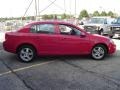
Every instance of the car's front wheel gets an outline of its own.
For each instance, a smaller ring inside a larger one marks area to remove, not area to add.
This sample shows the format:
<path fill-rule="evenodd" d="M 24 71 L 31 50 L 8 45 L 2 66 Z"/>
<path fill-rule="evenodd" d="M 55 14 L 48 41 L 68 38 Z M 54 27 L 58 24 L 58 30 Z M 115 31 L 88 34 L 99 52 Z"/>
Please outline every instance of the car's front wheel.
<path fill-rule="evenodd" d="M 91 54 L 92 58 L 96 60 L 101 60 L 106 56 L 107 52 L 107 48 L 103 45 L 97 45 L 92 49 Z"/>
<path fill-rule="evenodd" d="M 18 50 L 17 54 L 20 60 L 20 61 L 25 62 L 30 62 L 34 59 L 36 54 L 34 53 L 36 53 L 34 48 L 33 47 L 28 45 L 23 45 L 25 46 L 21 46 Z"/>
<path fill-rule="evenodd" d="M 113 36 L 109 36 L 109 38 L 113 38 Z"/>

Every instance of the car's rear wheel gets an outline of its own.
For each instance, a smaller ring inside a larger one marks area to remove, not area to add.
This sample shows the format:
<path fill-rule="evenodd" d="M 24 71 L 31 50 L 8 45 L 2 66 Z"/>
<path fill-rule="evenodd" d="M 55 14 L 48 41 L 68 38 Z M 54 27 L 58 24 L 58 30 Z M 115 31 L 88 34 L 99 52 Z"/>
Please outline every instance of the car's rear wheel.
<path fill-rule="evenodd" d="M 20 61 L 25 62 L 30 62 L 34 59 L 36 55 L 36 51 L 35 50 L 32 46 L 26 45 L 22 46 L 18 49 L 18 50 L 17 54 L 19 58 Z"/>
<path fill-rule="evenodd" d="M 96 60 L 101 60 L 106 56 L 107 52 L 107 48 L 103 45 L 97 45 L 92 49 L 91 54 L 92 58 Z"/>

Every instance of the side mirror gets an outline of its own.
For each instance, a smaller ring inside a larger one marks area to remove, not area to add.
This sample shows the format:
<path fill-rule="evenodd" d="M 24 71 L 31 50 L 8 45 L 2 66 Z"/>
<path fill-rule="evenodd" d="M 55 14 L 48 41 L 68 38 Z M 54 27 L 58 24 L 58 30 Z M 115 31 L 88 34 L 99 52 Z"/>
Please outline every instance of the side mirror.
<path fill-rule="evenodd" d="M 112 24 L 117 24 L 117 23 L 113 21 L 113 22 L 110 23 Z"/>
<path fill-rule="evenodd" d="M 112 24 L 114 24 L 113 20 L 111 23 Z"/>
<path fill-rule="evenodd" d="M 107 24 L 107 22 L 104 22 L 104 24 Z"/>
<path fill-rule="evenodd" d="M 86 32 L 90 34 L 92 33 L 90 32 Z"/>
<path fill-rule="evenodd" d="M 83 32 L 81 32 L 80 37 L 86 37 L 86 34 Z"/>
<path fill-rule="evenodd" d="M 78 24 L 80 25 L 84 25 L 84 23 L 82 21 Z"/>

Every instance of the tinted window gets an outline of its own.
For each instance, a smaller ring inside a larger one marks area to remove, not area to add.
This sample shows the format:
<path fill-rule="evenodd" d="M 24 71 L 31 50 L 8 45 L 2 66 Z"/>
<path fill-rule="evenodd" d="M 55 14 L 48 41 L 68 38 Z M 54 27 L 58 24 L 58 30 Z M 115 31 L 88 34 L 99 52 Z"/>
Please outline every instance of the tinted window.
<path fill-rule="evenodd" d="M 31 28 L 31 32 L 36 33 L 54 33 L 54 25 L 52 24 L 40 24 L 36 25 L 33 25 Z"/>
<path fill-rule="evenodd" d="M 90 23 L 92 23 L 103 24 L 105 19 L 103 18 L 91 18 L 89 22 Z"/>
<path fill-rule="evenodd" d="M 80 33 L 80 30 L 77 30 L 77 29 L 70 26 L 63 25 L 59 25 L 60 31 L 61 34 L 70 35 L 80 35 L 81 31 Z"/>
<path fill-rule="evenodd" d="M 118 18 L 117 21 L 118 24 L 120 24 L 120 18 Z"/>
<path fill-rule="evenodd" d="M 107 24 L 107 19 L 104 19 L 104 24 Z"/>
<path fill-rule="evenodd" d="M 65 34 L 69 35 L 71 30 L 73 30 L 71 28 L 64 25 L 59 25 L 60 31 L 61 34 Z"/>

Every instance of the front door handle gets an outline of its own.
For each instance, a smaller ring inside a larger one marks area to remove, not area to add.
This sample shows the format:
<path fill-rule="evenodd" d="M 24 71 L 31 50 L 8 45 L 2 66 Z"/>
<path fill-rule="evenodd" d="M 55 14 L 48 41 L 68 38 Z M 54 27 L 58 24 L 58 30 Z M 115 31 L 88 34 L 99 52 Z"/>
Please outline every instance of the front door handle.
<path fill-rule="evenodd" d="M 63 40 L 67 38 L 62 38 L 62 40 Z"/>

